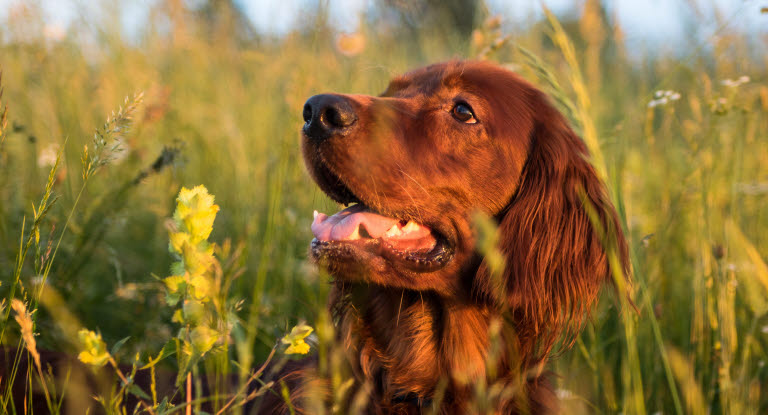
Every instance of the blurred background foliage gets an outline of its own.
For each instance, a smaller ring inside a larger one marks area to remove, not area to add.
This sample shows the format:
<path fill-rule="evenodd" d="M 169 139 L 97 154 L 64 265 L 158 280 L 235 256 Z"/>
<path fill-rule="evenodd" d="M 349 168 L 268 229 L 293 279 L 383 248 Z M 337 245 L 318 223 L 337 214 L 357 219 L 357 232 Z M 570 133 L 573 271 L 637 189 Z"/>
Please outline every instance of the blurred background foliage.
<path fill-rule="evenodd" d="M 302 23 L 281 35 L 257 30 L 235 1 L 154 1 L 139 32 L 127 35 L 120 29 L 121 4 L 108 2 L 97 5 L 99 19 L 76 19 L 66 30 L 50 27 L 36 3 L 13 2 L 0 29 L 0 64 L 8 122 L 0 149 L 0 295 L 8 297 L 22 230 L 28 226 L 59 148 L 64 155 L 53 186 L 57 200 L 40 229 L 41 247 L 57 241 L 82 184 L 80 153 L 95 131 L 126 97 L 143 90 L 145 101 L 112 161 L 89 180 L 45 283 L 57 291 L 84 327 L 98 328 L 109 344 L 131 335 L 125 347 L 135 351 L 158 350 L 175 330 L 158 278 L 169 275 L 168 222 L 179 187 L 205 184 L 221 207 L 211 240 L 242 248 L 235 265 L 244 269 L 229 294 L 243 301 L 236 336 L 256 336 L 252 361 L 263 361 L 278 336 L 299 320 L 314 321 L 324 302 L 327 283 L 306 261 L 313 209 L 329 212 L 336 209 L 305 174 L 298 146 L 302 105 L 308 96 L 327 91 L 379 94 L 393 75 L 435 61 L 483 56 L 513 69 L 565 102 L 577 102 L 578 86 L 584 86 L 586 114 L 594 124 L 613 195 L 624 219 L 634 259 L 635 298 L 639 311 L 631 320 L 631 336 L 617 312 L 617 298 L 607 293 L 575 347 L 554 361 L 559 393 L 570 413 L 689 413 L 705 407 L 709 413 L 765 413 L 768 409 L 768 207 L 768 35 L 735 31 L 743 14 L 762 13 L 753 1 L 730 20 L 719 21 L 716 31 L 690 48 L 668 52 L 629 49 L 621 26 L 599 0 L 584 0 L 569 14 L 558 16 L 575 49 L 576 68 L 553 39 L 554 27 L 545 18 L 514 27 L 481 2 L 463 0 L 377 1 L 366 9 L 355 32 L 343 33 L 330 22 L 328 3 L 322 1 L 296 12 Z M 41 308 L 37 315 L 38 347 L 75 352 L 71 342 L 56 325 L 57 313 Z M 31 261 L 19 280 L 28 289 L 40 280 Z M 636 348 L 638 364 L 631 368 L 625 359 L 627 349 Z M 8 328 L 1 342 L 16 345 L 17 333 Z M 585 122 L 563 106 L 579 130 Z"/>

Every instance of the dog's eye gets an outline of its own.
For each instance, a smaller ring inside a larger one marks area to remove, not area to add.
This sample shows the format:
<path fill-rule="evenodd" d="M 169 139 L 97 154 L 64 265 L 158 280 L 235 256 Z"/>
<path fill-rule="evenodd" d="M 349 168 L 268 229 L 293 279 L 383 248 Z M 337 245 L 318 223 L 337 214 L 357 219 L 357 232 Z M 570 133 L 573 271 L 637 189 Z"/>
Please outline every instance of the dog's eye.
<path fill-rule="evenodd" d="M 457 103 L 451 111 L 453 117 L 459 121 L 470 124 L 478 123 L 476 119 L 472 109 L 468 104 L 462 103 Z"/>

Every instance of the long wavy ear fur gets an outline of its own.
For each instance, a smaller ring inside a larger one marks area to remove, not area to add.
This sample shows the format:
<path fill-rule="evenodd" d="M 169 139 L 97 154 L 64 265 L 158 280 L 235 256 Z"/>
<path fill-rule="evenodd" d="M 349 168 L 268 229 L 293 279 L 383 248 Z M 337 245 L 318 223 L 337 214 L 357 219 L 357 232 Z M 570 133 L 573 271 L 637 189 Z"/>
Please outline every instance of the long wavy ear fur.
<path fill-rule="evenodd" d="M 516 195 L 499 217 L 500 248 L 507 260 L 501 281 L 491 281 L 486 264 L 481 265 L 477 289 L 509 308 L 519 342 L 520 359 L 525 363 L 533 363 L 547 357 L 558 338 L 562 336 L 565 346 L 570 345 L 578 333 L 603 283 L 611 278 L 608 253 L 611 249 L 620 259 L 622 275 L 628 276 L 628 256 L 626 243 L 614 208 L 601 181 L 589 161 L 585 144 L 572 130 L 565 119 L 549 102 L 543 93 L 536 91 L 531 98 L 535 124 L 530 140 L 528 156 Z M 589 214 L 598 218 L 599 226 L 594 226 Z"/>

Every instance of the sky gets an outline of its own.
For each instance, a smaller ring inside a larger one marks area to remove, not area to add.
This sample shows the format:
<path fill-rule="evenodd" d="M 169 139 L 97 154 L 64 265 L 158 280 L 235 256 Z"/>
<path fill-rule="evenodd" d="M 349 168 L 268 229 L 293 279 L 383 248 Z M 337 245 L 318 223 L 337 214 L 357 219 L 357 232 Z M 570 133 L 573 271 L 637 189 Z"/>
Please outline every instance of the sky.
<path fill-rule="evenodd" d="M 768 0 L 605 0 L 605 4 L 609 14 L 616 18 L 624 31 L 628 44 L 636 43 L 648 47 L 665 47 L 671 44 L 686 44 L 694 37 L 701 41 L 715 33 L 725 24 L 730 29 L 742 30 L 746 33 L 757 33 L 768 34 L 768 13 L 760 13 L 761 7 L 768 7 Z M 235 0 L 254 24 L 258 31 L 278 35 L 290 31 L 304 11 L 314 6 L 319 0 Z M 584 0 L 487 0 L 491 13 L 501 15 L 506 25 L 511 28 L 523 26 L 542 17 L 540 4 L 544 3 L 558 15 L 579 10 L 583 4 Z M 58 30 L 65 29 L 81 12 L 88 13 L 93 0 L 0 0 L 0 22 L 7 20 L 11 7 L 23 2 L 30 3 L 39 3 L 44 11 L 47 23 Z M 359 21 L 359 15 L 371 5 L 374 0 L 328 0 L 330 17 L 336 27 L 348 32 L 354 31 Z M 147 12 L 157 0 L 131 0 L 117 2 L 124 32 L 129 35 L 138 32 L 146 20 Z M 687 33 L 690 29 L 681 24 L 684 18 L 692 15 L 699 24 L 695 28 L 698 33 Z M 193 4 L 196 0 L 184 0 Z"/>
<path fill-rule="evenodd" d="M 698 20 L 704 24 L 698 27 L 703 32 L 715 33 L 719 26 L 716 16 L 719 14 L 722 19 L 730 19 L 733 27 L 749 32 L 768 33 L 768 14 L 760 14 L 761 7 L 768 7 L 768 0 L 687 0 L 683 1 L 665 0 L 608 0 L 604 2 L 609 12 L 618 19 L 628 39 L 651 44 L 658 44 L 670 41 L 683 41 L 690 35 L 680 23 L 681 19 L 694 13 L 691 4 L 702 14 Z M 310 7 L 317 0 L 268 0 L 256 1 L 240 0 L 236 1 L 260 30 L 275 33 L 279 33 L 289 30 L 297 18 L 295 11 Z M 487 0 L 491 13 L 503 15 L 507 25 L 514 26 L 537 20 L 543 17 L 540 4 L 544 3 L 557 14 L 572 12 L 581 8 L 584 0 Z M 371 0 L 330 0 L 330 14 L 337 27 L 348 28 L 351 32 L 357 24 L 359 12 L 370 6 Z"/>

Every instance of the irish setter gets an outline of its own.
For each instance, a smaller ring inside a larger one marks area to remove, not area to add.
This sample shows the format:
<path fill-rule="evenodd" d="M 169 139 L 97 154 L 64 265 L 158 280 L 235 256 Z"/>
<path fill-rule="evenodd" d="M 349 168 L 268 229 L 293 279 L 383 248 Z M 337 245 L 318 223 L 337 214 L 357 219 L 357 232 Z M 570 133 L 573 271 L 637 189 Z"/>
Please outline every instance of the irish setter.
<path fill-rule="evenodd" d="M 602 183 L 588 159 L 586 147 L 544 93 L 506 69 L 487 62 L 452 61 L 428 66 L 394 78 L 381 96 L 327 94 L 312 96 L 303 108 L 302 151 L 310 175 L 330 198 L 348 207 L 330 216 L 315 212 L 310 257 L 333 276 L 330 304 L 338 337 L 354 380 L 347 404 L 363 395 L 357 407 L 367 414 L 468 413 L 485 408 L 483 413 L 553 413 L 558 405 L 543 367 L 558 340 L 568 347 L 580 329 L 601 288 L 613 271 L 628 275 L 627 250 L 616 213 Z M 275 377 L 290 389 L 290 406 L 300 413 L 314 412 L 306 406 L 309 386 L 331 397 L 338 393 L 319 377 L 316 358 L 286 367 Z M 480 247 L 474 219 L 479 212 L 498 223 L 497 252 L 504 259 L 501 269 Z M 260 413 L 288 413 L 290 407 L 278 393 L 266 395 Z M 608 263 L 610 250 L 619 260 L 614 271 Z"/>

